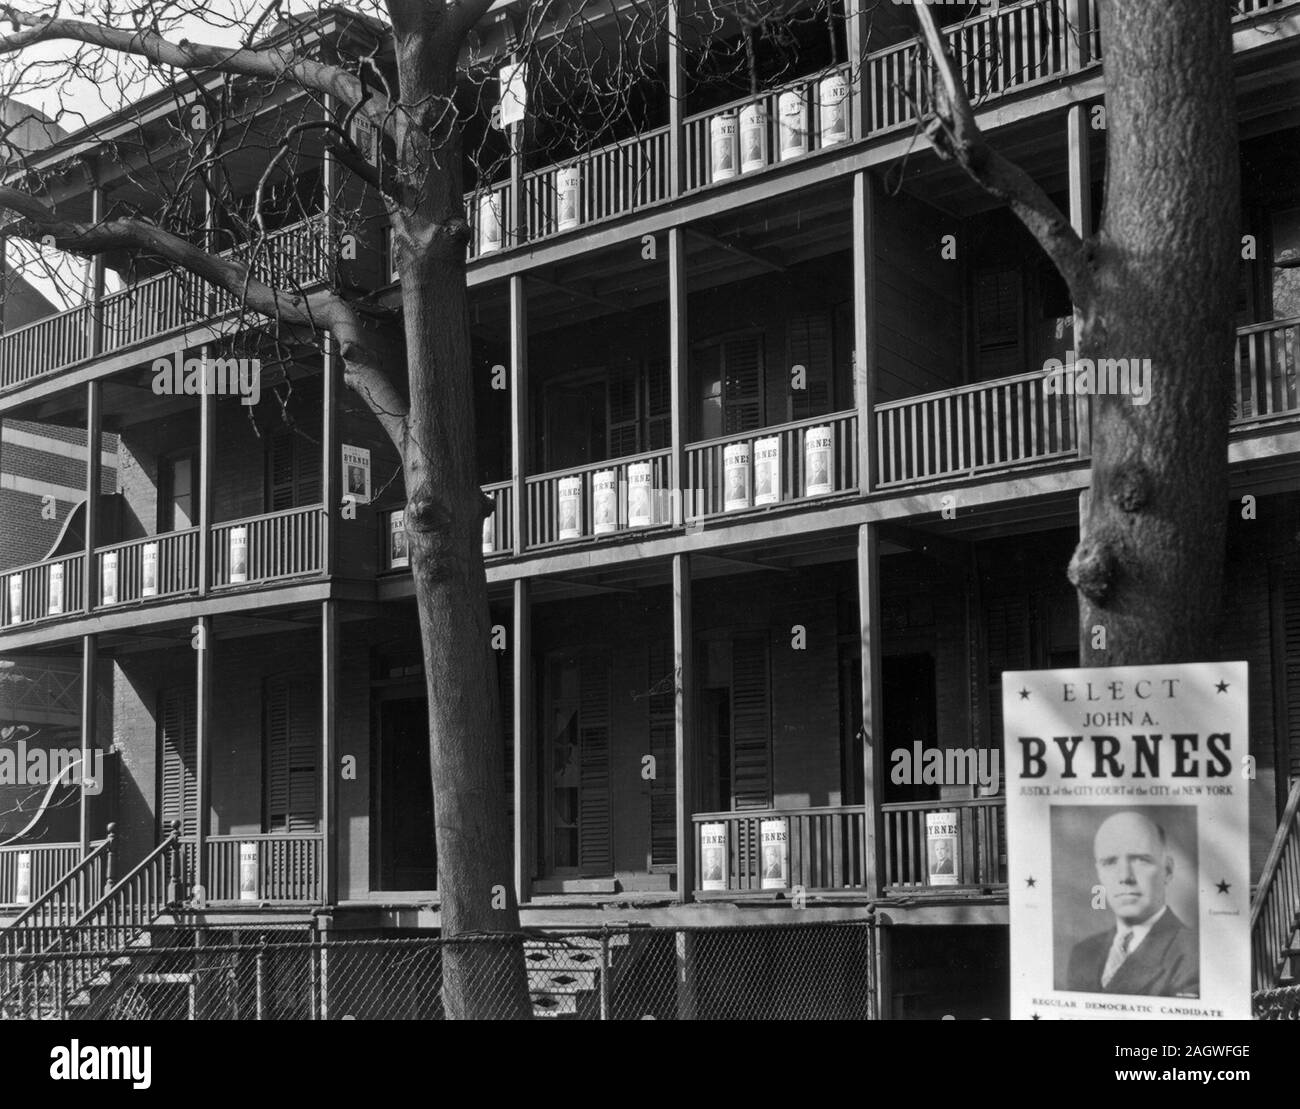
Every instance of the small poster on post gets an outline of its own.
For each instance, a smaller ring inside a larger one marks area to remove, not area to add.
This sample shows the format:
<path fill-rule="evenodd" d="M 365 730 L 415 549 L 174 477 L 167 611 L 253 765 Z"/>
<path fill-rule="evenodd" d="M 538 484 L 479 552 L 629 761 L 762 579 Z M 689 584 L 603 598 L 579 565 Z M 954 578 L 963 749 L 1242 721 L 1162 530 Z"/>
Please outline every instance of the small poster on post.
<path fill-rule="evenodd" d="M 701 829 L 701 889 L 706 890 L 724 890 L 728 888 L 727 846 L 726 825 L 720 822 L 702 824 Z"/>
<path fill-rule="evenodd" d="M 50 586 L 47 615 L 59 615 L 63 613 L 64 607 L 64 567 L 62 563 L 54 563 L 50 569 Z"/>
<path fill-rule="evenodd" d="M 789 886 L 789 859 L 788 828 L 786 818 L 763 819 L 760 824 L 761 860 L 761 889 L 783 889 Z"/>
<path fill-rule="evenodd" d="M 724 447 L 724 510 L 728 511 L 750 508 L 750 445 L 746 442 L 729 444 Z"/>
<path fill-rule="evenodd" d="M 563 540 L 580 538 L 582 534 L 581 503 L 582 491 L 582 479 L 577 477 L 560 478 L 558 487 L 559 538 Z"/>
<path fill-rule="evenodd" d="M 16 885 L 14 899 L 16 904 L 27 905 L 31 903 L 32 891 L 31 885 L 32 877 L 32 858 L 30 852 L 18 852 L 17 864 Z"/>
<path fill-rule="evenodd" d="M 763 505 L 777 503 L 781 498 L 781 443 L 779 437 L 774 436 L 755 440 L 754 445 L 754 505 Z"/>
<path fill-rule="evenodd" d="M 404 523 L 404 509 L 398 509 L 390 513 L 389 538 L 389 568 L 404 568 L 409 567 L 409 556 L 407 535 Z"/>
<path fill-rule="evenodd" d="M 830 426 L 818 426 L 806 429 L 804 444 L 805 466 L 805 495 L 809 497 L 830 494 L 834 489 L 831 464 L 833 439 Z"/>
<path fill-rule="evenodd" d="M 763 107 L 757 103 L 752 103 L 742 108 L 739 115 L 741 152 L 741 172 L 748 173 L 766 166 L 764 111 Z"/>
<path fill-rule="evenodd" d="M 248 538 L 246 525 L 230 528 L 228 553 L 230 572 L 230 582 L 235 583 L 246 583 L 248 579 Z"/>
<path fill-rule="evenodd" d="M 483 522 L 481 543 L 483 554 L 493 554 L 496 548 L 495 531 L 495 513 L 484 518 Z"/>
<path fill-rule="evenodd" d="M 820 114 L 820 144 L 823 148 L 846 141 L 848 137 L 848 83 L 844 73 L 834 73 L 823 79 L 819 86 Z"/>
<path fill-rule="evenodd" d="M 958 815 L 956 811 L 947 810 L 925 813 L 928 872 L 928 884 L 932 886 L 957 885 L 960 881 L 957 857 L 958 829 Z"/>
<path fill-rule="evenodd" d="M 710 135 L 712 171 L 711 178 L 714 183 L 733 178 L 736 174 L 737 153 L 736 149 L 737 131 L 737 118 L 733 115 L 718 115 L 710 119 Z"/>
<path fill-rule="evenodd" d="M 239 897 L 240 901 L 258 901 L 258 846 L 256 842 L 241 842 L 239 862 L 240 890 Z"/>
<path fill-rule="evenodd" d="M 498 76 L 500 94 L 499 103 L 499 115 L 501 126 L 505 127 L 523 122 L 526 116 L 527 100 L 527 63 L 520 62 L 502 67 L 499 71 Z"/>
<path fill-rule="evenodd" d="M 103 555 L 101 566 L 101 603 L 107 605 L 116 604 L 118 599 L 118 567 L 119 559 L 118 552 L 112 551 Z"/>
<path fill-rule="evenodd" d="M 631 528 L 650 526 L 653 522 L 653 488 L 652 467 L 649 462 L 630 463 L 628 470 L 629 491 L 628 496 L 628 523 Z"/>
<path fill-rule="evenodd" d="M 578 164 L 560 169 L 557 174 L 558 210 L 557 227 L 559 231 L 566 231 L 578 227 L 580 222 L 581 168 Z"/>
<path fill-rule="evenodd" d="M 141 597 L 155 597 L 158 593 L 158 570 L 159 548 L 157 541 L 143 544 L 141 555 Z"/>
<path fill-rule="evenodd" d="M 807 120 L 807 101 L 805 89 L 797 89 L 781 92 L 778 103 L 780 142 L 780 156 L 782 160 L 806 154 L 808 147 Z"/>
<path fill-rule="evenodd" d="M 479 254 L 485 254 L 497 251 L 501 248 L 502 235 L 500 194 L 490 189 L 479 195 L 477 206 Z"/>
<path fill-rule="evenodd" d="M 349 498 L 360 504 L 368 504 L 371 500 L 371 454 L 369 449 L 343 444 L 341 448 L 343 471 L 343 486 L 345 498 Z"/>
<path fill-rule="evenodd" d="M 23 618 L 23 583 L 21 574 L 12 574 L 8 580 L 8 588 L 10 623 L 15 624 L 21 623 Z"/>
<path fill-rule="evenodd" d="M 602 470 L 595 473 L 593 479 L 594 533 L 598 535 L 610 534 L 618 530 L 618 489 L 617 472 L 613 470 Z"/>

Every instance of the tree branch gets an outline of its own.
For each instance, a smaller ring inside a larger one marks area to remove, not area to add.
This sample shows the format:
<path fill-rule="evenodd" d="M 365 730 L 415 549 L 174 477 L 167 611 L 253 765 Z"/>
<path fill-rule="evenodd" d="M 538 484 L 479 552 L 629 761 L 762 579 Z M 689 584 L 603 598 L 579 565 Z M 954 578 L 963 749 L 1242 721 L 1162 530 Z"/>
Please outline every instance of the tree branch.
<path fill-rule="evenodd" d="M 317 92 L 331 95 L 347 106 L 358 106 L 378 130 L 391 132 L 387 97 L 364 90 L 360 81 L 343 68 L 300 56 L 292 50 L 273 46 L 254 49 L 242 47 L 232 48 L 193 43 L 183 40 L 176 44 L 151 31 L 118 29 L 72 19 L 57 18 L 29 13 L 7 4 L 0 4 L 0 21 L 11 24 L 15 32 L 0 37 L 0 55 L 14 53 L 37 43 L 59 40 L 75 41 L 141 57 L 158 67 L 172 67 L 189 72 L 203 70 L 276 80 L 290 78 Z"/>
<path fill-rule="evenodd" d="M 941 84 L 936 88 L 933 117 L 926 126 L 926 135 L 941 159 L 956 161 L 977 184 L 991 195 L 1007 204 L 1046 252 L 1066 282 L 1076 307 L 1088 318 L 1096 296 L 1091 250 L 1075 231 L 1070 222 L 1035 181 L 1025 171 L 989 146 L 976 122 L 968 96 L 929 9 L 927 0 L 912 0 L 926 47 L 933 61 Z"/>
<path fill-rule="evenodd" d="M 327 289 L 307 294 L 278 291 L 254 277 L 248 264 L 210 253 L 174 234 L 138 219 L 113 219 L 94 224 L 61 219 L 38 200 L 12 187 L 0 185 L 0 208 L 14 211 L 23 219 L 6 227 L 6 234 L 36 242 L 51 236 L 57 249 L 92 255 L 123 249 L 152 252 L 239 299 L 240 303 L 263 315 L 310 334 L 326 328 L 335 336 L 344 365 L 345 382 L 364 400 L 395 443 L 405 442 L 408 406 L 383 369 L 383 358 L 355 308 Z"/>

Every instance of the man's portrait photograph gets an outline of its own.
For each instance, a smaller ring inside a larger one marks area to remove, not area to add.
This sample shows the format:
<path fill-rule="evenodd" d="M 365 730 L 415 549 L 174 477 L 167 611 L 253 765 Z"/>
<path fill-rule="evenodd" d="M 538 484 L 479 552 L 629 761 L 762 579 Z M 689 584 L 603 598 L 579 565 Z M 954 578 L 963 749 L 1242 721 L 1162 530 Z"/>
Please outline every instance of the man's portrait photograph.
<path fill-rule="evenodd" d="M 1052 806 L 1051 818 L 1054 984 L 1057 990 L 1130 995 L 1193 998 L 1200 997 L 1196 809 L 1193 805 L 1139 806 Z"/>
<path fill-rule="evenodd" d="M 929 871 L 931 875 L 953 875 L 955 871 L 953 844 L 953 840 L 947 837 L 931 840 L 930 847 L 930 860 Z"/>

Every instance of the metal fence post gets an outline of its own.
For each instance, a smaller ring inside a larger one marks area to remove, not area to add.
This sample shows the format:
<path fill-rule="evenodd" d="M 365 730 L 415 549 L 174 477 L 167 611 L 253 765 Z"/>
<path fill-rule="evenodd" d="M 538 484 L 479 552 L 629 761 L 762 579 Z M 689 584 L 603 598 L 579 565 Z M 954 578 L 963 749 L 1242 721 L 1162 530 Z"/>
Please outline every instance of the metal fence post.
<path fill-rule="evenodd" d="M 260 1021 L 266 1019 L 265 995 L 266 947 L 264 939 L 256 955 L 255 966 L 255 1019 Z"/>
<path fill-rule="evenodd" d="M 309 957 L 309 1005 L 310 1009 L 309 1020 L 316 1021 L 320 1019 L 319 966 L 320 950 L 318 942 L 314 937 L 310 940 Z"/>
<path fill-rule="evenodd" d="M 610 943 L 608 926 L 602 926 L 601 930 L 599 999 L 600 1009 L 600 1020 L 605 1021 L 610 1020 Z"/>

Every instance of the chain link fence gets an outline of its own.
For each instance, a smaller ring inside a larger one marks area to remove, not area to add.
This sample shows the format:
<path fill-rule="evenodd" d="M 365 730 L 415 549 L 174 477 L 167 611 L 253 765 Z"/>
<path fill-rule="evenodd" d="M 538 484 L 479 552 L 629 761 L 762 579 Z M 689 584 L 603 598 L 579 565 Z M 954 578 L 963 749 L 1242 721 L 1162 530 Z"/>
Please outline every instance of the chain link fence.
<path fill-rule="evenodd" d="M 322 935 L 302 926 L 278 928 L 153 928 L 145 945 L 105 950 L 83 931 L 33 953 L 0 956 L 0 1019 L 186 1020 L 445 1019 L 444 982 L 460 982 L 461 1012 L 482 1016 L 505 1015 L 520 992 L 520 955 L 532 1017 L 549 1019 L 869 1019 L 874 1017 L 876 938 L 872 921 L 858 922 L 712 928 L 608 927 L 590 930 L 532 930 L 521 934 L 442 939 L 432 934 L 370 936 Z"/>

